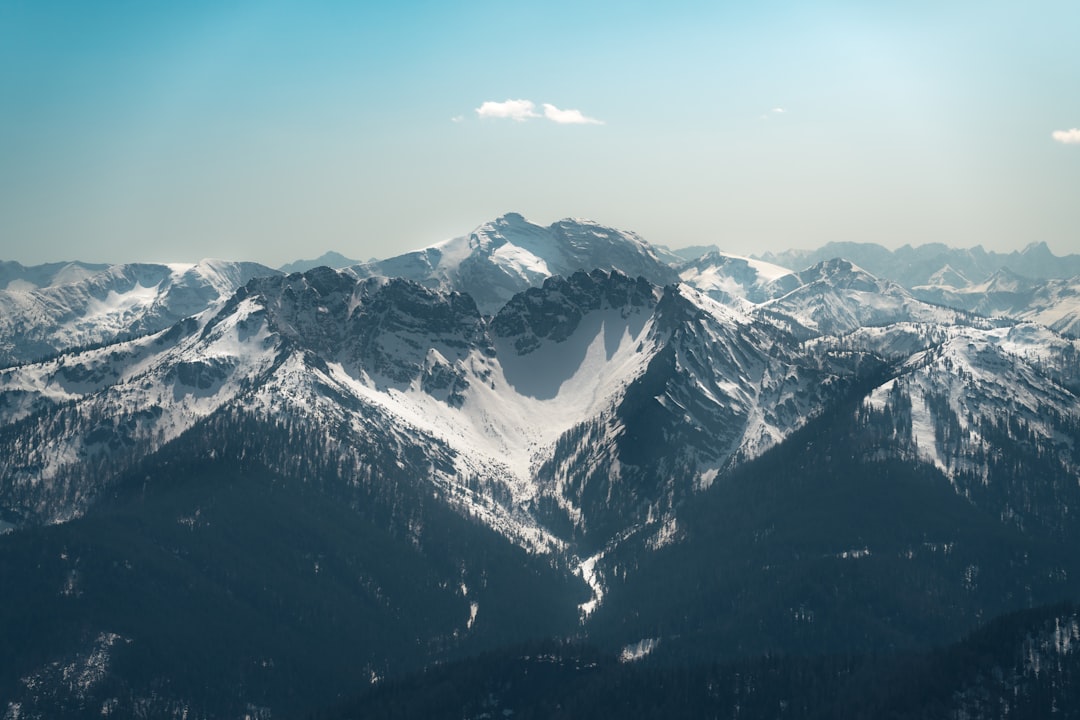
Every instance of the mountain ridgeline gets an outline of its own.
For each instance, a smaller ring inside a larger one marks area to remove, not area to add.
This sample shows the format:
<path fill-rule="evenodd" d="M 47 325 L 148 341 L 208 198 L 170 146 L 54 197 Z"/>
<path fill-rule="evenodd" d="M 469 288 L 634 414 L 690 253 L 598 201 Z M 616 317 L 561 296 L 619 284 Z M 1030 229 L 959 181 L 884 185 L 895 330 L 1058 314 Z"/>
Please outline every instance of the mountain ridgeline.
<path fill-rule="evenodd" d="M 763 714 L 777 707 L 796 717 L 896 717 L 1020 716 L 1074 700 L 1080 562 L 1070 550 L 1080 538 L 1080 341 L 1025 312 L 1071 313 L 1067 292 L 998 314 L 872 274 L 847 258 L 824 258 L 800 270 L 712 251 L 686 260 L 624 232 L 569 219 L 544 228 L 510 214 L 459 238 L 390 260 L 286 274 L 245 264 L 114 269 L 81 268 L 72 282 L 0 291 L 11 308 L 53 307 L 37 335 L 20 331 L 37 311 L 13 314 L 0 332 L 8 366 L 0 371 L 0 572 L 11 592 L 0 611 L 7 652 L 0 661 L 0 711 L 5 718 L 109 716 L 225 717 L 552 715 L 557 704 L 572 715 Z M 897 686 L 914 687 L 922 699 L 897 702 Z M 943 669 L 938 680 L 914 668 L 924 662 Z"/>

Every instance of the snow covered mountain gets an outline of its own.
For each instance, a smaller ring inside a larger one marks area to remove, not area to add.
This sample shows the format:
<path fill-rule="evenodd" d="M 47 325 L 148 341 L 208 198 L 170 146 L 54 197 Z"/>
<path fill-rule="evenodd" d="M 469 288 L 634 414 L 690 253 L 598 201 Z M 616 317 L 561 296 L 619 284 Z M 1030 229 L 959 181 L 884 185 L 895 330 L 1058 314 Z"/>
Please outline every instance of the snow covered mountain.
<path fill-rule="evenodd" d="M 269 424 L 281 417 L 299 418 L 355 464 L 376 446 L 425 460 L 424 480 L 450 505 L 478 518 L 525 548 L 593 555 L 628 534 L 663 532 L 687 498 L 783 441 L 870 377 L 889 377 L 866 397 L 867 412 L 908 418 L 894 429 L 900 446 L 952 479 L 987 473 L 996 449 L 987 428 L 1004 409 L 1040 438 L 1071 436 L 1077 379 L 1069 364 L 1077 345 L 1051 332 L 932 305 L 844 260 L 827 260 L 797 274 L 754 259 L 711 253 L 681 266 L 682 283 L 663 286 L 612 269 L 547 277 L 552 268 L 587 262 L 648 270 L 665 278 L 673 273 L 641 239 L 588 223 L 565 221 L 544 229 L 509 214 L 462 238 L 373 266 L 278 275 L 259 266 L 205 262 L 191 267 L 117 266 L 85 283 L 2 298 L 52 310 L 38 335 L 60 348 L 125 334 L 139 337 L 0 371 L 0 426 L 4 429 L 3 499 L 7 522 L 56 522 L 84 514 L 114 477 L 218 413 L 244 413 Z M 1069 473 L 1067 442 L 1050 451 L 1062 473 Z M 411 268 L 421 282 L 378 274 Z M 526 287 L 492 312 L 496 299 L 518 285 Z M 956 375 L 989 380 L 957 389 Z M 487 311 L 462 289 L 472 288 L 488 299 Z M 961 426 L 945 439 L 942 427 Z"/>
<path fill-rule="evenodd" d="M 836 259 L 822 262 L 797 274 L 799 286 L 784 295 L 762 304 L 762 308 L 775 312 L 781 316 L 797 319 L 810 333 L 828 335 L 842 335 L 865 326 L 880 326 L 909 321 L 921 321 L 951 324 L 975 322 L 964 313 L 952 309 L 936 307 L 915 298 L 912 294 L 896 283 L 878 278 L 846 260 Z"/>
<path fill-rule="evenodd" d="M 279 269 L 282 273 L 289 274 L 296 272 L 303 272 L 318 267 L 325 266 L 337 269 L 348 267 L 353 265 L 360 264 L 360 261 L 346 257 L 334 251 L 329 251 L 313 259 L 302 259 L 283 265 Z"/>
<path fill-rule="evenodd" d="M 878 277 L 899 284 L 920 300 L 990 317 L 1001 317 L 1023 322 L 1037 322 L 1074 337 L 1080 331 L 1080 279 L 1080 255 L 1054 256 L 1044 243 L 1034 243 L 1020 252 L 1004 253 L 987 252 L 980 247 L 964 250 L 933 243 L 916 247 L 906 246 L 894 251 L 870 243 L 831 243 L 815 251 L 791 251 L 763 255 L 763 260 L 795 267 L 841 259 L 854 263 Z M 683 281 L 695 283 L 694 275 L 686 274 Z"/>
<path fill-rule="evenodd" d="M 0 365 L 9 365 L 47 356 L 61 351 L 94 344 L 111 342 L 119 338 L 163 329 L 183 318 L 203 311 L 217 303 L 223 302 L 251 278 L 277 272 L 256 263 L 206 260 L 195 264 L 130 264 L 110 266 L 92 273 L 93 266 L 70 264 L 48 275 L 49 285 L 30 288 L 17 282 L 0 291 Z"/>
<path fill-rule="evenodd" d="M 0 610 L 0 627 L 16 627 L 37 604 L 65 620 L 45 640 L 14 634 L 29 659 L 0 660 L 0 690 L 47 710 L 53 693 L 110 708 L 133 708 L 155 696 L 157 712 L 186 713 L 208 680 L 182 675 L 195 641 L 124 620 L 144 602 L 164 603 L 195 627 L 223 603 L 232 620 L 198 630 L 201 643 L 238 621 L 260 647 L 230 640 L 218 689 L 233 714 L 264 714 L 261 702 L 298 711 L 284 678 L 301 671 L 313 683 L 340 657 L 340 683 L 521 640 L 524 626 L 621 650 L 709 647 L 754 654 L 810 648 L 822 653 L 924 646 L 993 614 L 1059 598 L 1077 588 L 1080 566 L 1066 550 L 1080 538 L 1080 343 L 1043 323 L 991 316 L 989 306 L 944 308 L 845 259 L 827 259 L 800 271 L 716 252 L 677 265 L 635 236 L 577 220 L 543 228 L 509 214 L 463 237 L 387 261 L 338 270 L 322 267 L 285 275 L 255 265 L 117 266 L 78 283 L 0 294 L 11 356 L 52 355 L 0 369 L 0 570 L 26 588 L 23 599 Z M 1025 308 L 1052 285 L 1046 308 L 1065 308 L 1075 282 L 1033 283 L 1003 273 L 983 281 L 980 299 L 1022 297 Z M 180 657 L 163 677 L 120 672 L 124 658 Z M 94 695 L 65 686 L 61 667 L 93 666 Z M 970 286 L 969 270 L 952 265 L 935 273 L 937 287 Z M 302 657 L 287 650 L 304 636 L 319 639 Z M 115 593 L 135 599 L 110 613 Z M 303 629 L 276 641 L 280 627 Z"/>
<path fill-rule="evenodd" d="M 406 280 L 360 279 L 323 268 L 299 276 L 259 278 L 246 285 L 218 313 L 185 320 L 167 332 L 3 372 L 5 423 L 34 420 L 11 448 L 4 478 L 26 512 L 55 520 L 80 513 L 95 490 L 51 479 L 78 473 L 96 456 L 119 462 L 118 448 L 148 454 L 220 408 L 237 403 L 271 417 L 282 414 L 309 414 L 320 424 L 351 423 L 359 438 L 372 431 L 371 416 L 381 417 L 380 433 L 395 432 L 442 458 L 432 481 L 450 488 L 471 477 L 494 490 L 479 496 L 485 512 L 522 516 L 540 493 L 587 525 L 576 506 L 585 490 L 564 488 L 565 465 L 607 457 L 609 476 L 592 478 L 602 486 L 631 465 L 624 457 L 642 449 L 629 439 L 662 422 L 666 433 L 685 435 L 716 471 L 735 453 L 781 437 L 815 410 L 811 401 L 793 402 L 789 413 L 759 407 L 759 400 L 792 383 L 823 390 L 822 371 L 815 359 L 802 379 L 781 344 L 794 341 L 689 289 L 662 289 L 617 273 L 577 273 L 520 294 L 487 321 L 468 296 L 427 290 Z M 580 426 L 596 436 L 586 447 L 588 457 L 560 454 L 556 441 Z M 666 463 L 691 451 L 681 446 L 654 451 L 652 461 Z M 512 530 L 548 543 L 530 520 Z M 708 470 L 685 462 L 689 479 Z M 501 510 L 490 498 L 508 497 Z M 536 470 L 550 475 L 537 482 Z"/>
<path fill-rule="evenodd" d="M 529 222 L 518 213 L 509 213 L 476 229 L 467 235 L 444 241 L 430 247 L 392 258 L 356 266 L 353 270 L 361 277 L 377 276 L 406 278 L 432 288 L 463 292 L 472 296 L 482 314 L 494 314 L 517 293 L 540 284 L 553 275 L 569 276 L 580 270 L 617 270 L 631 277 L 643 276 L 655 284 L 663 285 L 678 279 L 668 263 L 682 259 L 654 248 L 637 235 L 605 227 L 591 221 L 565 219 L 546 227 Z"/>
<path fill-rule="evenodd" d="M 1080 336 L 1080 276 L 1067 279 L 1036 281 L 1002 269 L 982 283 L 949 285 L 941 284 L 913 287 L 913 294 L 930 302 L 966 310 L 988 316 L 1008 317 L 1014 320 L 1039 323 L 1066 335 L 1074 337 Z"/>
<path fill-rule="evenodd" d="M 943 281 L 954 287 L 960 278 L 964 285 L 982 283 L 1002 269 L 1033 279 L 1066 279 L 1080 274 L 1080 255 L 1055 256 L 1045 243 L 1032 243 L 1022 251 L 1003 253 L 984 250 L 980 245 L 969 249 L 954 248 L 938 243 L 916 246 L 906 245 L 894 251 L 872 243 L 829 243 L 815 250 L 794 250 L 778 253 L 764 253 L 759 259 L 782 266 L 799 268 L 836 258 L 845 258 L 881 278 L 891 280 L 907 288 L 939 284 Z"/>
<path fill-rule="evenodd" d="M 433 290 L 403 279 L 363 278 L 322 267 L 302 274 L 254 278 L 221 307 L 177 323 L 168 331 L 0 372 L 2 424 L 10 429 L 2 478 L 5 505 L 19 517 L 49 522 L 78 516 L 104 488 L 94 463 L 126 467 L 218 412 L 246 411 L 268 422 L 283 416 L 304 418 L 343 453 L 382 445 L 428 458 L 426 480 L 449 502 L 480 518 L 516 542 L 541 551 L 580 544 L 592 552 L 628 532 L 661 527 L 688 496 L 709 486 L 720 473 L 756 457 L 826 410 L 846 389 L 892 363 L 903 386 L 927 374 L 913 397 L 912 436 L 925 460 L 951 473 L 925 436 L 957 414 L 975 425 L 1005 408 L 1029 408 L 1025 421 L 1047 438 L 1066 432 L 1075 399 L 1068 361 L 1076 346 L 1044 329 L 1041 335 L 919 302 L 894 284 L 878 280 L 848 263 L 836 260 L 798 274 L 799 288 L 762 304 L 725 305 L 685 285 L 661 287 L 614 272 L 575 273 L 518 294 L 493 316 L 483 316 L 469 295 Z M 926 415 L 927 393 L 950 392 L 957 369 L 994 378 L 976 394 L 960 396 L 950 414 Z M 880 388 L 867 401 L 879 411 L 886 398 Z"/>
<path fill-rule="evenodd" d="M 729 304 L 740 298 L 758 304 L 780 297 L 801 285 L 802 281 L 790 270 L 759 260 L 726 254 L 718 251 L 710 251 L 677 267 L 682 282 L 705 293 L 714 299 Z"/>
<path fill-rule="evenodd" d="M 435 292 L 401 279 L 363 279 L 322 268 L 300 276 L 257 278 L 238 292 L 219 312 L 185 320 L 168 331 L 3 372 L 4 422 L 17 427 L 4 467 L 5 505 L 50 522 L 79 515 L 102 487 L 79 479 L 94 461 L 122 463 L 154 451 L 218 410 L 238 406 L 266 417 L 306 416 L 318 427 L 333 428 L 337 443 L 347 427 L 351 442 L 365 446 L 403 444 L 420 448 L 434 465 L 429 480 L 463 502 L 516 539 L 548 548 L 559 544 L 528 512 L 532 504 L 547 496 L 585 524 L 557 466 L 579 456 L 557 446 L 574 429 L 591 423 L 598 437 L 586 449 L 589 457 L 606 456 L 616 477 L 621 456 L 641 449 L 626 439 L 636 433 L 651 434 L 637 406 L 644 402 L 672 432 L 699 433 L 697 445 L 713 465 L 721 465 L 750 438 L 778 436 L 801 421 L 798 411 L 779 419 L 755 410 L 758 394 L 781 391 L 762 380 L 777 340 L 747 316 L 734 313 L 688 290 L 662 290 L 643 280 L 599 271 L 555 278 L 516 297 L 493 318 L 485 319 L 467 295 Z M 791 381 L 793 371 L 784 370 L 778 385 Z M 636 396 L 667 388 L 660 398 Z M 822 388 L 815 360 L 813 387 Z M 700 471 L 693 462 L 685 469 L 691 476 Z M 695 398 L 698 383 L 710 394 Z M 469 482 L 484 491 L 464 493 Z"/>
<path fill-rule="evenodd" d="M 17 262 L 9 261 L 0 261 L 0 290 L 19 291 L 26 291 L 55 285 L 68 284 L 86 279 L 96 273 L 108 269 L 108 264 L 91 264 L 80 262 L 62 262 L 31 266 L 24 266 Z"/>

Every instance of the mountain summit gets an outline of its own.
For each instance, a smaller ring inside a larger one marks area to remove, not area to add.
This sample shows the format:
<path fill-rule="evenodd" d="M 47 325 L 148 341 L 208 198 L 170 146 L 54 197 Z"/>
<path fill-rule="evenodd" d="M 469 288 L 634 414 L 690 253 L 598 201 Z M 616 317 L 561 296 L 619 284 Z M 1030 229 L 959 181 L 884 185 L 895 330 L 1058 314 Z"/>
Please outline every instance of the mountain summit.
<path fill-rule="evenodd" d="M 508 213 L 490 222 L 485 223 L 466 235 L 446 240 L 426 248 L 383 260 L 357 266 L 353 269 L 360 277 L 379 276 L 409 279 L 434 289 L 456 290 L 470 294 L 483 314 L 494 314 L 517 293 L 542 284 L 546 278 L 556 275 L 567 277 L 580 270 L 616 270 L 631 277 L 642 276 L 654 284 L 663 285 L 677 281 L 678 277 L 668 261 L 673 260 L 634 233 L 616 230 L 588 220 L 564 219 L 545 227 L 531 222 L 518 213 Z"/>

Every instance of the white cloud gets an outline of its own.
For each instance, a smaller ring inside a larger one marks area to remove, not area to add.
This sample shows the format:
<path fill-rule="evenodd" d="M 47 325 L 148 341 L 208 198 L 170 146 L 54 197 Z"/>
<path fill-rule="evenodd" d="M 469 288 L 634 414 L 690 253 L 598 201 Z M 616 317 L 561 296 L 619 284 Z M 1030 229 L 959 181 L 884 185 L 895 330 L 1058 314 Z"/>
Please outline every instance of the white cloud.
<path fill-rule="evenodd" d="M 544 116 L 548 119 L 558 124 L 605 124 L 600 120 L 584 116 L 579 110 L 573 109 L 561 110 L 555 106 L 547 103 L 543 103 Z"/>
<path fill-rule="evenodd" d="M 785 109 L 781 107 L 776 107 L 771 110 L 771 112 L 776 114 L 780 114 L 787 113 Z"/>
<path fill-rule="evenodd" d="M 558 124 L 590 124 L 603 125 L 603 121 L 586 116 L 576 109 L 562 110 L 551 104 L 543 103 L 543 114 L 538 114 L 536 104 L 529 100 L 519 99 L 500 102 L 492 101 L 486 101 L 475 111 L 480 118 L 501 118 L 510 119 L 519 122 L 542 117 Z"/>
<path fill-rule="evenodd" d="M 464 121 L 464 116 L 462 115 L 458 115 L 451 118 L 451 122 L 458 123 L 460 123 Z"/>
<path fill-rule="evenodd" d="M 481 118 L 508 118 L 520 122 L 524 121 L 530 118 L 540 117 L 535 111 L 535 105 L 532 101 L 519 99 L 520 100 L 507 100 L 503 102 L 485 101 L 476 111 Z"/>
<path fill-rule="evenodd" d="M 1075 128 L 1068 130 L 1057 130 L 1052 133 L 1052 137 L 1055 141 L 1066 144 L 1080 144 L 1080 128 Z"/>

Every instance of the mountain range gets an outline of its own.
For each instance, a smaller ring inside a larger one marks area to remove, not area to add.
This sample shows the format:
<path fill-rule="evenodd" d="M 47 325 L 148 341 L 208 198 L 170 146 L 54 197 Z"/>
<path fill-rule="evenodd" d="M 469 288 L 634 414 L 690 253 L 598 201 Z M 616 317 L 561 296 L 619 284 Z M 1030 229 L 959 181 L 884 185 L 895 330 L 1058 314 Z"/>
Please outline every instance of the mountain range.
<path fill-rule="evenodd" d="M 161 330 L 186 317 L 203 312 L 216 303 L 223 302 L 251 278 L 276 272 L 256 263 L 205 260 L 195 264 L 126 264 L 100 267 L 76 263 L 65 264 L 54 271 L 55 265 L 20 269 L 0 292 L 0 365 L 12 365 L 80 347 L 111 342 L 123 337 Z M 29 278 L 42 284 L 34 285 Z"/>
<path fill-rule="evenodd" d="M 455 239 L 389 260 L 285 273 L 248 263 L 203 262 L 193 266 L 115 266 L 0 292 L 7 367 L 0 372 L 0 567 L 16 593 L 0 615 L 10 650 L 0 664 L 0 708 L 12 717 L 152 714 L 194 717 L 293 716 L 336 706 L 375 709 L 386 699 L 364 688 L 440 665 L 494 656 L 513 663 L 541 646 L 572 677 L 588 669 L 574 658 L 597 652 L 612 683 L 634 668 L 748 663 L 759 657 L 896 657 L 962 642 L 992 618 L 1076 598 L 1080 568 L 1069 548 L 1080 538 L 1080 345 L 1070 321 L 1078 280 L 1027 277 L 997 267 L 973 289 L 974 268 L 933 247 L 954 273 L 877 275 L 849 257 L 827 257 L 789 271 L 791 257 L 745 258 L 709 249 L 686 259 L 628 233 L 573 219 L 542 227 L 511 213 Z M 1039 268 L 1039 248 L 1007 258 Z"/>
<path fill-rule="evenodd" d="M 760 259 L 789 267 L 802 267 L 836 257 L 843 257 L 877 275 L 891 279 L 907 287 L 939 283 L 943 273 L 947 273 L 946 281 L 955 286 L 981 283 L 1003 268 L 1033 280 L 1064 279 L 1080 275 L 1080 255 L 1055 256 L 1044 242 L 1032 243 L 1022 250 L 1005 253 L 984 250 L 980 245 L 969 249 L 953 248 L 937 242 L 918 246 L 905 245 L 893 251 L 872 243 L 831 242 L 815 250 L 791 250 L 779 253 L 764 253 Z"/>

